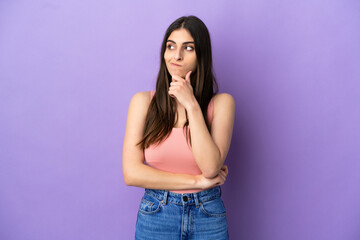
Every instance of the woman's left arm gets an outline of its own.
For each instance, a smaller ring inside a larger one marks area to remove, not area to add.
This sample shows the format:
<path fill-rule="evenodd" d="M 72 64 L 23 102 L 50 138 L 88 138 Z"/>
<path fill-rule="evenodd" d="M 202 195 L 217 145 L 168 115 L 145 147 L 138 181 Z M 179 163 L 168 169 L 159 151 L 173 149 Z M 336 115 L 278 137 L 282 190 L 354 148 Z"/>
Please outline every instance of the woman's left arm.
<path fill-rule="evenodd" d="M 169 88 L 169 95 L 176 98 L 183 105 L 187 111 L 189 122 L 189 126 L 191 130 L 191 136 L 192 150 L 196 161 L 204 177 L 208 178 L 212 178 L 217 176 L 220 170 L 223 165 L 230 146 L 233 129 L 235 110 L 235 102 L 233 97 L 229 93 L 217 94 L 214 98 L 214 114 L 211 126 L 211 134 L 208 130 L 199 104 L 194 96 L 192 87 L 190 83 L 190 77 L 191 71 L 189 71 L 184 78 L 176 75 L 172 75 L 172 81 Z"/>
<path fill-rule="evenodd" d="M 187 106 L 187 110 L 191 132 L 192 150 L 196 161 L 204 176 L 210 178 L 217 176 L 220 170 L 223 165 L 229 149 L 231 141 L 233 129 L 235 112 L 235 103 L 234 98 L 229 94 L 224 93 L 218 94 L 214 97 L 214 114 L 211 126 L 211 135 L 209 132 L 206 125 L 200 106 L 194 97 L 192 103 Z"/>

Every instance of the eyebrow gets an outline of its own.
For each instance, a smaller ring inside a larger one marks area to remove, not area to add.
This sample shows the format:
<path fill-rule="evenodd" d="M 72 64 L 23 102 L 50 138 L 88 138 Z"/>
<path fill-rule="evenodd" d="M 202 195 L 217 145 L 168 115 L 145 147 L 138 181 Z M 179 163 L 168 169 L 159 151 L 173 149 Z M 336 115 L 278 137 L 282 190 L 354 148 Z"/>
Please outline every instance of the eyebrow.
<path fill-rule="evenodd" d="M 191 43 L 195 44 L 194 43 L 193 41 L 186 41 L 188 42 L 183 42 L 183 46 L 185 44 Z M 172 40 L 167 40 L 167 42 L 171 42 L 175 44 L 176 44 L 176 42 Z"/>

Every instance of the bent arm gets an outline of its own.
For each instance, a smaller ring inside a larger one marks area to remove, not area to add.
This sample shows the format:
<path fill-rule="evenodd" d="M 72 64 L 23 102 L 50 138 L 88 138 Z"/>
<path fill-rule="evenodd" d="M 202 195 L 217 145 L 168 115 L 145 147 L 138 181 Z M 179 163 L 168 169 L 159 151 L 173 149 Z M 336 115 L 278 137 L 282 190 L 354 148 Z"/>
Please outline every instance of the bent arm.
<path fill-rule="evenodd" d="M 226 157 L 230 146 L 232 136 L 235 112 L 235 102 L 233 98 L 230 94 L 223 93 L 215 96 L 214 101 L 214 115 L 211 127 L 211 134 L 208 130 L 200 107 L 195 98 L 192 105 L 187 108 L 190 129 L 191 133 L 192 149 L 195 159 L 204 176 L 208 178 L 211 178 L 219 174 L 219 172 L 224 163 Z"/>
<path fill-rule="evenodd" d="M 146 188 L 172 190 L 201 189 L 207 188 L 213 185 L 219 185 L 224 183 L 227 172 L 212 179 L 207 180 L 201 175 L 179 174 L 158 170 L 144 164 L 144 152 L 142 148 L 136 145 L 142 138 L 147 110 L 150 102 L 150 96 L 148 92 L 139 92 L 134 95 L 130 102 L 129 107 L 126 126 L 123 148 L 123 152 L 122 156 L 123 160 L 123 174 L 124 180 L 127 185 Z"/>
<path fill-rule="evenodd" d="M 151 167 L 144 164 L 126 164 L 126 161 L 124 161 L 123 168 L 124 180 L 126 185 L 154 189 L 173 190 L 200 189 L 202 188 L 198 185 L 197 176 L 193 175 L 183 174 L 179 174 L 171 173 L 155 169 Z"/>

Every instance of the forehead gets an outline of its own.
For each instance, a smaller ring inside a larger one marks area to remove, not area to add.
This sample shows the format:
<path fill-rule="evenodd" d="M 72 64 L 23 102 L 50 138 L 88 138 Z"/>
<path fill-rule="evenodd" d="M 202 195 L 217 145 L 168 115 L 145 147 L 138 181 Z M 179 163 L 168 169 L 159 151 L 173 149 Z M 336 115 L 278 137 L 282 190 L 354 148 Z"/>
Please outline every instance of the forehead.
<path fill-rule="evenodd" d="M 181 44 L 181 43 L 190 41 L 194 41 L 190 33 L 187 29 L 182 28 L 180 29 L 174 30 L 169 36 L 167 40 L 172 40 L 176 42 Z"/>

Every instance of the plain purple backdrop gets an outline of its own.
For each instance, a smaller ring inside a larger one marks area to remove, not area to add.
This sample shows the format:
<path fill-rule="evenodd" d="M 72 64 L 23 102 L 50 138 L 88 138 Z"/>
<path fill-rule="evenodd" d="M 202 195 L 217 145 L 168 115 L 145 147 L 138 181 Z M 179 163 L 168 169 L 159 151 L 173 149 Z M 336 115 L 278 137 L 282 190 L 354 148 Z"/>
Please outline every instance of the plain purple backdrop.
<path fill-rule="evenodd" d="M 160 44 L 166 29 L 171 22 L 182 15 L 196 15 L 204 21 L 211 33 L 215 74 L 220 86 L 220 91 L 232 94 L 236 101 L 236 115 L 232 145 L 226 161 L 229 167 L 229 176 L 223 188 L 223 197 L 227 211 L 231 239 L 264 240 L 360 240 L 360 126 L 360 30 L 360 2 L 356 0 L 302 0 L 292 1 L 270 0 L 213 1 L 103 1 L 35 0 L 31 1 L 1 0 L 0 5 L 0 240 L 98 240 L 133 239 L 137 212 L 143 189 L 125 186 L 122 176 L 122 146 L 129 101 L 134 93 L 154 89 L 160 58 Z"/>

